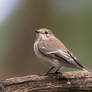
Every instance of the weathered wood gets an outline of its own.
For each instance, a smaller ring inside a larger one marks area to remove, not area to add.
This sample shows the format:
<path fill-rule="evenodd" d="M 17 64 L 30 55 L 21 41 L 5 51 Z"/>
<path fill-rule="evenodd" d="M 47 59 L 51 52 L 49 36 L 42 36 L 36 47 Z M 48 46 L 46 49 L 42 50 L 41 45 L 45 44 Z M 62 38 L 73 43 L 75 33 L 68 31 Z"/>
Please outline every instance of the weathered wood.
<path fill-rule="evenodd" d="M 5 85 L 5 92 L 83 92 L 81 91 L 85 92 L 83 91 L 88 92 L 86 91 L 91 92 L 92 92 L 92 74 L 86 73 L 88 72 L 80 71 L 75 71 L 73 72 L 65 72 L 61 74 L 51 74 L 48 76 L 46 76 L 32 75 L 21 77 L 16 77 L 8 79 L 7 79 L 3 81 Z M 3 83 L 0 87 L 3 87 Z"/>

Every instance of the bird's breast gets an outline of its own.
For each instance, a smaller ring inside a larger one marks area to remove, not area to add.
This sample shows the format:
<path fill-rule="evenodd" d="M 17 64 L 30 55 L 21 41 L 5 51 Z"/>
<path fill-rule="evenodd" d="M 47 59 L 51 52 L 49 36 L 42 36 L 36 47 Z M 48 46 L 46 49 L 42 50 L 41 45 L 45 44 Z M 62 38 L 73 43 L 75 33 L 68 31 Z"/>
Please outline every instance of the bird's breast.
<path fill-rule="evenodd" d="M 51 60 L 47 57 L 43 55 L 42 54 L 39 50 L 38 48 L 39 40 L 37 40 L 34 44 L 34 51 L 37 57 L 44 60 L 44 61 L 48 61 L 51 62 Z"/>
<path fill-rule="evenodd" d="M 42 59 L 46 59 L 47 58 L 43 55 L 42 54 L 39 50 L 39 49 L 38 45 L 40 40 L 38 39 L 34 44 L 34 51 L 37 57 Z"/>
<path fill-rule="evenodd" d="M 39 40 L 36 40 L 34 44 L 34 51 L 37 57 L 41 57 L 40 54 L 39 49 L 38 51 L 38 46 Z"/>

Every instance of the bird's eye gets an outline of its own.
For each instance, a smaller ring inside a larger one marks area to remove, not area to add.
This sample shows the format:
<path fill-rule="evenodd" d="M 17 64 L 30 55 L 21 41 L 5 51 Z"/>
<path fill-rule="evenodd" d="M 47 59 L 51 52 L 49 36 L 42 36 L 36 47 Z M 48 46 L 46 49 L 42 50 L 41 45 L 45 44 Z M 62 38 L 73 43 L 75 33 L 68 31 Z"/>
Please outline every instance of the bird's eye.
<path fill-rule="evenodd" d="M 48 34 L 48 32 L 45 32 L 45 34 Z"/>

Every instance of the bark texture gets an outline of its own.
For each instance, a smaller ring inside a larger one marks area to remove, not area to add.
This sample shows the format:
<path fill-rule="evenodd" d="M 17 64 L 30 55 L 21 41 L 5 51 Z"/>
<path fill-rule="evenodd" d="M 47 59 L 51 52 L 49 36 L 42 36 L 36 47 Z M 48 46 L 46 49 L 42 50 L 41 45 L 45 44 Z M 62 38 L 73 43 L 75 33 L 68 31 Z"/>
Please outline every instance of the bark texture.
<path fill-rule="evenodd" d="M 47 76 L 31 75 L 26 76 L 22 77 L 16 77 L 7 79 L 2 82 L 5 84 L 0 83 L 0 92 L 5 92 L 3 91 L 8 92 L 84 92 L 85 90 L 85 92 L 89 91 L 87 92 L 92 92 L 92 74 L 86 73 L 88 72 L 80 71 L 74 71 L 72 72 L 66 72 L 58 74 L 51 74 Z"/>

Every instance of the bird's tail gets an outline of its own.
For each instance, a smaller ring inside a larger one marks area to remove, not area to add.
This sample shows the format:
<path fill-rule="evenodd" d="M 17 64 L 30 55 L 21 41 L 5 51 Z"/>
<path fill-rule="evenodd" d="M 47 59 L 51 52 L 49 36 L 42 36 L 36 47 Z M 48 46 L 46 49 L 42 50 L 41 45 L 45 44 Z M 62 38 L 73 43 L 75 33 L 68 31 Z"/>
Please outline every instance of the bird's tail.
<path fill-rule="evenodd" d="M 83 66 L 82 70 L 83 70 L 92 74 L 92 70 L 88 69 L 87 67 Z"/>

